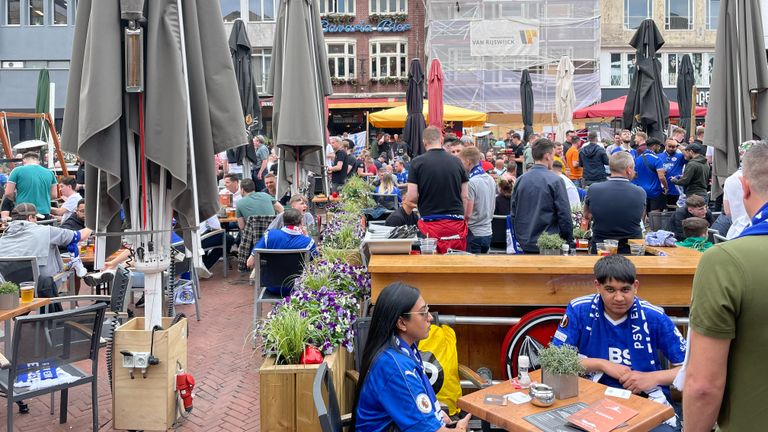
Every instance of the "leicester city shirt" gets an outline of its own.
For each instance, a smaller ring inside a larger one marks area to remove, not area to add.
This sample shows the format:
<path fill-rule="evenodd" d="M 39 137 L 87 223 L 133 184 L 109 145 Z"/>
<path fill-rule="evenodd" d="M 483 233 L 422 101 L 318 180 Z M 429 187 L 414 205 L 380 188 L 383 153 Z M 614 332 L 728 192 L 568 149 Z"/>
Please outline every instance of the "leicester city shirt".
<path fill-rule="evenodd" d="M 647 149 L 642 155 L 638 156 L 635 160 L 636 177 L 633 181 L 633 183 L 644 189 L 648 198 L 656 198 L 664 192 L 656 170 L 664 169 L 663 162 L 656 154 Z"/>
<path fill-rule="evenodd" d="M 677 151 L 671 155 L 665 151 L 659 155 L 664 167 L 668 185 L 672 185 L 670 178 L 682 175 L 684 166 L 687 162 L 680 151 Z M 669 193 L 673 195 L 678 195 L 677 188 L 670 186 Z"/>
<path fill-rule="evenodd" d="M 594 294 L 577 298 L 571 301 L 552 341 L 555 346 L 566 344 L 576 347 L 580 355 L 590 358 L 599 358 L 630 367 L 633 371 L 650 372 L 660 370 L 658 352 L 661 351 L 671 364 L 679 364 L 684 361 L 686 349 L 686 341 L 666 314 L 663 309 L 640 299 L 640 305 L 644 313 L 650 344 L 653 352 L 650 356 L 640 355 L 641 351 L 646 349 L 645 344 L 646 335 L 640 320 L 630 318 L 629 314 L 619 321 L 613 321 L 607 317 L 601 307 L 597 317 L 590 317 L 594 300 L 600 294 Z M 607 386 L 622 388 L 621 382 L 605 374 L 598 381 Z"/>

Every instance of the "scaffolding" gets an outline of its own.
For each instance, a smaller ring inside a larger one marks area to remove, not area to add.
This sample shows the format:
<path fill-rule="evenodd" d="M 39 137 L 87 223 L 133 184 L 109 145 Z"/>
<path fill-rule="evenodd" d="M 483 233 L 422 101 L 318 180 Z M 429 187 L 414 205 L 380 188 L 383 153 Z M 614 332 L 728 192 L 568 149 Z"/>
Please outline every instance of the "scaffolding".
<path fill-rule="evenodd" d="M 599 54 L 600 50 L 600 11 L 599 0 L 459 0 L 426 0 L 427 28 L 426 49 L 430 63 L 435 57 L 441 61 L 444 78 L 444 103 L 486 112 L 520 113 L 520 80 L 523 69 L 528 69 L 533 82 L 535 113 L 553 113 L 555 109 L 556 70 L 561 56 L 568 55 L 575 66 L 574 83 L 576 98 L 576 109 L 588 106 L 600 100 Z M 505 26 L 512 21 L 539 28 L 538 52 L 519 55 L 472 56 L 470 26 L 479 22 L 484 26 Z"/>

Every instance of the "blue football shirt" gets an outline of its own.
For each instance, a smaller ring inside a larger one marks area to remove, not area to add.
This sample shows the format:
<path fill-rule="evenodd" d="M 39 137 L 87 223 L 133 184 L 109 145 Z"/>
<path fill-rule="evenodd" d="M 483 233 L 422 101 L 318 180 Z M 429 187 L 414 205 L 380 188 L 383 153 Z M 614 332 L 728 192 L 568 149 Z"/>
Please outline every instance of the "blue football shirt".
<path fill-rule="evenodd" d="M 642 155 L 638 156 L 635 160 L 636 177 L 632 182 L 646 191 L 647 198 L 656 198 L 664 192 L 660 181 L 658 177 L 657 170 L 664 169 L 663 162 L 661 158 L 650 150 L 646 150 Z"/>

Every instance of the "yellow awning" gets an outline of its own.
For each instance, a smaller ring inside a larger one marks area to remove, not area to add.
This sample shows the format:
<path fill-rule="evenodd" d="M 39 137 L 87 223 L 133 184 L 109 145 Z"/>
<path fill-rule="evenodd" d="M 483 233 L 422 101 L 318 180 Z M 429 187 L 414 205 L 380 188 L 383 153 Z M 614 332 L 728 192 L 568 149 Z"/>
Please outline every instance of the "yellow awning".
<path fill-rule="evenodd" d="M 463 127 L 483 126 L 487 120 L 488 114 L 445 104 L 443 106 L 443 121 L 448 122 L 452 121 L 463 122 Z M 374 113 L 369 114 L 368 118 L 370 123 L 375 127 L 382 128 L 400 128 L 404 127 L 407 115 L 406 104 Z M 423 115 L 428 123 L 428 101 L 424 99 Z"/>

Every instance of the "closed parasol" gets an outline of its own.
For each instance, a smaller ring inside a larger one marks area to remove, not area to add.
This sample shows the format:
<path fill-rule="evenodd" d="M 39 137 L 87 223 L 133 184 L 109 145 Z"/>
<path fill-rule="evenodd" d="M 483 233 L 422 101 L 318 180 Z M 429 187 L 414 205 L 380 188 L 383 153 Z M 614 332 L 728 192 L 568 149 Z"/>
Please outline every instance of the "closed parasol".
<path fill-rule="evenodd" d="M 412 157 L 415 157 L 425 152 L 422 140 L 423 131 L 426 127 L 423 112 L 423 105 L 424 75 L 419 59 L 412 59 L 409 70 L 408 77 L 408 86 L 406 92 L 406 99 L 407 115 L 402 138 L 408 145 Z"/>
<path fill-rule="evenodd" d="M 573 84 L 574 65 L 568 56 L 562 56 L 558 65 L 557 72 L 555 109 L 558 123 L 556 138 L 557 142 L 564 142 L 566 131 L 574 129 L 572 121 L 575 102 L 575 92 Z"/>
<path fill-rule="evenodd" d="M 428 78 L 428 107 L 430 115 L 429 118 L 429 125 L 437 127 L 442 130 L 443 126 L 443 84 L 444 80 L 440 61 L 438 58 L 434 58 L 431 63 Z"/>
<path fill-rule="evenodd" d="M 533 128 L 534 102 L 531 77 L 528 70 L 523 70 L 521 78 L 520 88 L 522 117 L 524 128 L 524 135 L 523 139 L 526 144 L 530 135 L 533 134 Z"/>

